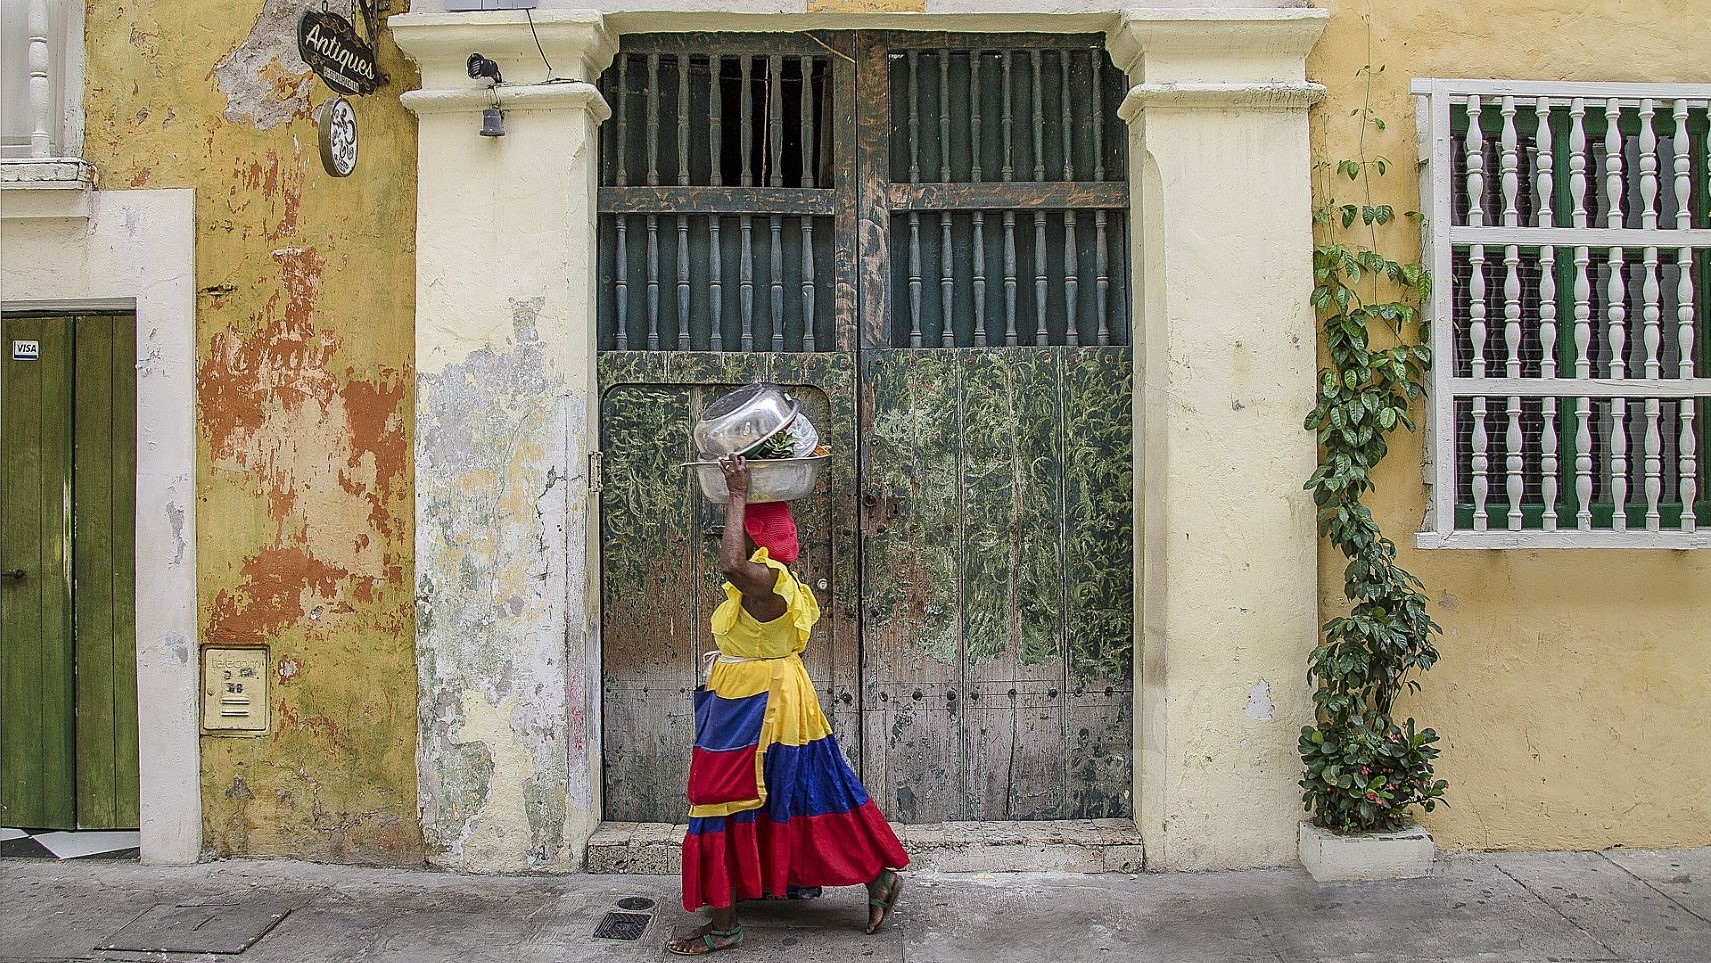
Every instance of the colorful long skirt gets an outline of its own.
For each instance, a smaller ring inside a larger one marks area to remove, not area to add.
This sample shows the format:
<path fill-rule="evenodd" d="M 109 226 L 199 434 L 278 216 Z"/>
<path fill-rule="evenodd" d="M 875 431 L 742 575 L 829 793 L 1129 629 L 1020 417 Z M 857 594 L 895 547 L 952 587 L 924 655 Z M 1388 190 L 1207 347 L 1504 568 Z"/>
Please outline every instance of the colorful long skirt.
<path fill-rule="evenodd" d="M 790 888 L 866 884 L 887 868 L 902 869 L 909 861 L 898 839 L 843 756 L 800 659 L 794 655 L 778 659 L 717 663 L 707 684 L 695 693 L 696 735 L 689 778 L 690 820 L 683 846 L 683 905 L 690 912 L 707 905 L 723 909 L 737 900 L 784 896 Z"/>

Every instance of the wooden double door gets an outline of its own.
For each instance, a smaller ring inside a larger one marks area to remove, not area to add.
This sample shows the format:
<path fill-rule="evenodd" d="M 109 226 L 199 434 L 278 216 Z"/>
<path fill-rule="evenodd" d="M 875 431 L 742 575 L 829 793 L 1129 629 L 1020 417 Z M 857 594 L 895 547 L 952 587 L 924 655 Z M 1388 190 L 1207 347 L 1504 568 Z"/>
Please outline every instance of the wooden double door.
<path fill-rule="evenodd" d="M 820 33 L 785 35 L 658 35 L 629 37 L 601 86 L 616 115 L 603 127 L 600 267 L 603 661 L 606 818 L 616 820 L 682 820 L 699 654 L 714 648 L 707 620 L 722 595 L 715 565 L 723 512 L 700 496 L 681 463 L 695 458 L 689 428 L 718 394 L 757 379 L 794 390 L 834 456 L 817 492 L 793 505 L 804 543 L 797 571 L 819 593 L 824 615 L 804 658 L 845 751 L 888 816 L 902 822 L 1084 818 L 1131 815 L 1133 686 L 1130 357 L 1125 132 L 1114 115 L 1124 87 L 1096 37 Z"/>
<path fill-rule="evenodd" d="M 7 316 L 0 324 L 0 485 L 0 825 L 30 828 L 117 828 L 138 826 L 138 742 L 134 618 L 135 328 L 130 316 L 96 315 L 39 317 Z"/>

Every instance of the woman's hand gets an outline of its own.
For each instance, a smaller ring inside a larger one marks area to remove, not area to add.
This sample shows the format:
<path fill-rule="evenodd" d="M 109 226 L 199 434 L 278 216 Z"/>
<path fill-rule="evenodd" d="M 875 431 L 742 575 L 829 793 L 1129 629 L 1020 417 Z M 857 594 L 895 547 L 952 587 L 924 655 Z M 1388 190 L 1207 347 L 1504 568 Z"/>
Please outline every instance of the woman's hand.
<path fill-rule="evenodd" d="M 746 458 L 740 455 L 729 455 L 718 460 L 729 493 L 733 499 L 740 498 L 746 500 L 749 493 L 750 481 L 750 473 Z"/>

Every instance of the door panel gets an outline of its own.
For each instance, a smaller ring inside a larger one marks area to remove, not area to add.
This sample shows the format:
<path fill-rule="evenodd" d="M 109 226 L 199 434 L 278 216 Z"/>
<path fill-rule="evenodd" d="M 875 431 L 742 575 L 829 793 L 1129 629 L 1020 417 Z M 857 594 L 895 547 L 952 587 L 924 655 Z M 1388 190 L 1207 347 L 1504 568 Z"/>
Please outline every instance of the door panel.
<path fill-rule="evenodd" d="M 79 316 L 75 323 L 76 384 L 74 389 L 73 604 L 76 670 L 77 740 L 77 821 L 80 828 L 116 828 L 138 826 L 138 740 L 136 704 L 134 531 L 135 473 L 135 325 L 129 317 Z"/>
<path fill-rule="evenodd" d="M 688 765 L 688 736 L 693 726 L 689 697 L 704 597 L 699 590 L 701 551 L 694 541 L 695 496 L 681 481 L 679 463 L 691 457 L 684 421 L 694 390 L 679 385 L 635 385 L 610 389 L 602 398 L 602 449 L 605 455 L 602 501 L 604 706 L 607 747 L 606 806 L 613 819 L 676 821 L 682 816 Z"/>
<path fill-rule="evenodd" d="M 887 814 L 907 823 L 953 819 L 962 806 L 959 614 L 961 598 L 957 533 L 961 498 L 958 421 L 959 373 L 954 357 L 946 353 L 887 352 L 863 357 L 862 495 L 863 511 L 862 587 L 865 605 L 862 638 L 865 744 L 869 749 L 865 780 Z"/>
<path fill-rule="evenodd" d="M 854 483 L 852 361 L 847 355 L 660 353 L 611 353 L 602 357 L 601 443 L 604 459 L 602 503 L 602 615 L 606 818 L 630 821 L 680 821 L 687 811 L 686 782 L 693 728 L 691 697 L 702 667 L 701 655 L 715 648 L 708 629 L 712 611 L 724 597 L 717 562 L 724 510 L 705 499 L 681 463 L 694 458 L 691 428 L 707 404 L 730 389 L 757 379 L 781 383 L 797 397 L 835 456 L 814 495 L 792 504 L 803 552 L 794 570 L 814 589 L 823 609 L 822 621 L 803 658 L 835 730 L 858 732 L 857 667 L 854 612 L 853 506 L 833 497 L 834 486 Z M 844 745 L 854 765 L 860 762 L 859 740 Z"/>
<path fill-rule="evenodd" d="M 0 473 L 0 568 L 23 574 L 0 579 L 0 825 L 74 829 L 76 796 L 75 718 L 70 576 L 73 324 L 69 317 L 0 319 L 0 345 L 5 351 L 0 389 Z M 12 345 L 18 341 L 37 341 L 39 360 L 12 360 Z"/>
<path fill-rule="evenodd" d="M 968 600 L 965 630 L 969 716 L 966 731 L 969 782 L 966 812 L 993 815 L 986 818 L 1051 818 L 1063 812 L 1065 771 L 1062 704 L 1051 694 L 1065 672 L 1062 645 L 1064 554 L 1060 489 L 1062 458 L 1056 439 L 1061 421 L 1058 402 L 1059 358 L 1034 349 L 989 349 L 964 352 L 964 478 L 971 500 L 979 492 L 979 503 L 970 505 L 965 517 Z M 1003 560 L 988 571 L 981 559 Z"/>
<path fill-rule="evenodd" d="M 1123 344 L 1127 327 L 1126 178 L 1122 130 L 1113 113 L 1124 83 L 1093 38 L 922 36 L 862 34 L 858 70 L 886 81 L 859 84 L 860 237 L 865 622 L 863 628 L 869 788 L 892 815 L 905 821 L 1043 819 L 1128 815 L 1131 810 L 1132 575 L 1130 353 Z"/>
<path fill-rule="evenodd" d="M 869 789 L 896 818 L 910 822 L 973 819 L 1060 819 L 1129 814 L 1132 668 L 1132 525 L 1130 518 L 1127 349 L 1054 347 L 1018 349 L 881 350 L 864 355 L 864 583 L 863 668 Z"/>
<path fill-rule="evenodd" d="M 1066 553 L 1066 622 L 1068 669 L 1068 808 L 1080 818 L 1120 817 L 1132 814 L 1134 647 L 1132 481 L 1131 362 L 1127 350 L 1083 349 L 1067 353 L 1073 361 L 1064 368 L 1064 518 Z"/>

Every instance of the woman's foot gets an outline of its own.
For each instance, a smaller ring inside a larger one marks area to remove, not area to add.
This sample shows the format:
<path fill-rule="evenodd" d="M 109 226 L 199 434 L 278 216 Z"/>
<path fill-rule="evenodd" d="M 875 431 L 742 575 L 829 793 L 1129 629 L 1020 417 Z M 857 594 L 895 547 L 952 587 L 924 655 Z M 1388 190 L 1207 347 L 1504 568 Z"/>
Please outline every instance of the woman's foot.
<path fill-rule="evenodd" d="M 729 929 L 719 929 L 715 923 L 708 923 L 686 935 L 669 940 L 665 947 L 673 954 L 683 956 L 705 955 L 709 953 L 736 948 L 743 943 L 743 931 L 740 924 L 733 924 Z"/>
<path fill-rule="evenodd" d="M 876 932 L 889 920 L 903 888 L 903 877 L 894 871 L 887 869 L 867 885 L 869 909 L 869 918 L 866 933 L 871 934 Z"/>

